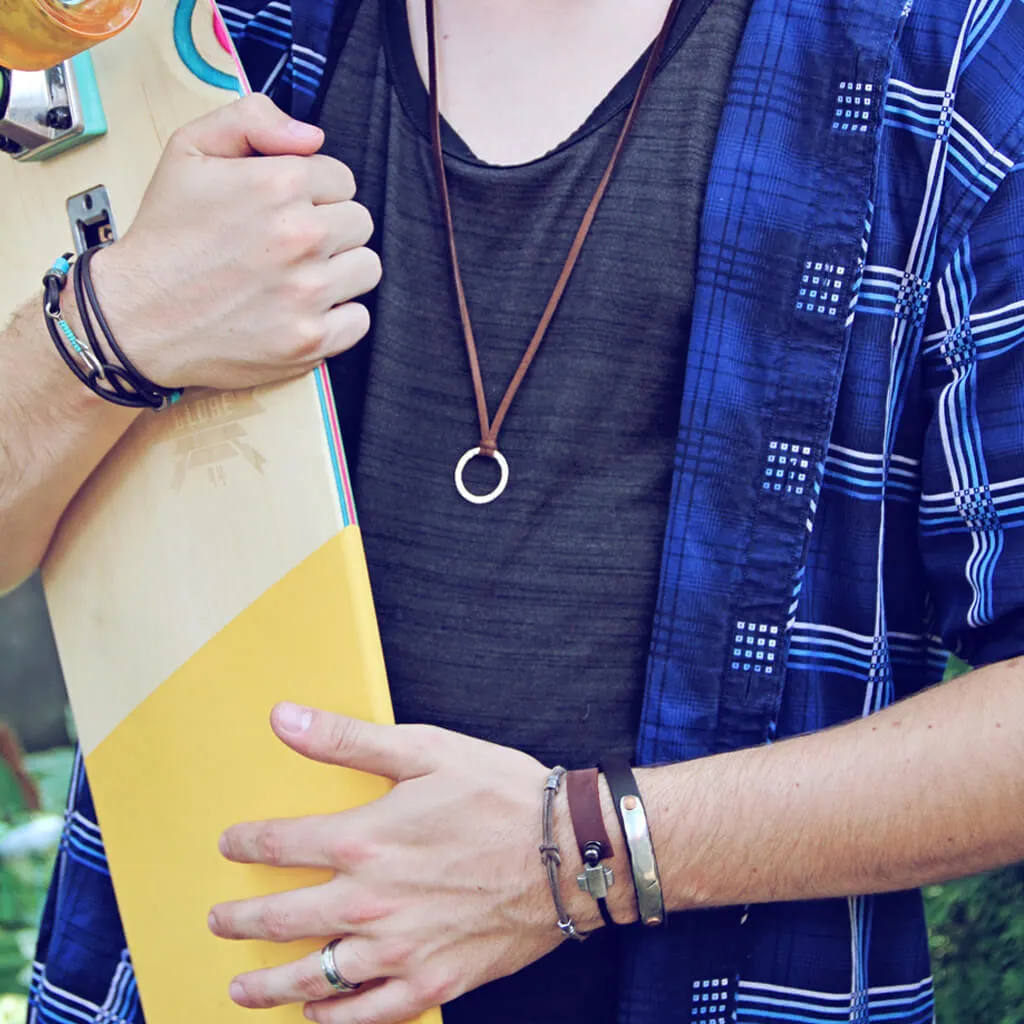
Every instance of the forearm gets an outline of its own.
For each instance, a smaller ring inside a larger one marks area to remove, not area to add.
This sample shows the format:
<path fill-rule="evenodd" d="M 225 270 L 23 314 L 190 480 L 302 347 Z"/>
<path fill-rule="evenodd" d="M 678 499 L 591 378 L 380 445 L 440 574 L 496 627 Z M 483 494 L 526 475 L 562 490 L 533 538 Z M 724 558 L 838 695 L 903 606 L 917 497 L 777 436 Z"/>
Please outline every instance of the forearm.
<path fill-rule="evenodd" d="M 852 895 L 909 888 L 967 874 L 1024 858 L 1024 730 L 1024 663 L 1016 660 L 994 665 L 919 694 L 877 714 L 820 733 L 686 763 L 643 770 L 638 775 L 650 818 L 669 909 Z"/>
<path fill-rule="evenodd" d="M 119 407 L 94 395 L 73 376 L 55 351 L 42 319 L 41 300 L 33 300 L 20 309 L 0 335 L 0 356 L 8 369 L 0 382 L 0 593 L 12 588 L 36 568 L 46 551 L 60 517 L 79 488 L 136 417 L 136 411 Z M 75 330 L 81 331 L 72 288 L 62 294 L 63 311 Z M 97 287 L 101 287 L 101 260 L 96 261 Z"/>
<path fill-rule="evenodd" d="M 375 288 L 380 278 L 380 260 L 366 245 L 374 231 L 369 211 L 354 200 L 356 182 L 346 165 L 317 153 L 324 139 L 320 129 L 291 120 L 262 95 L 253 95 L 183 127 L 172 136 L 131 227 L 120 241 L 96 255 L 92 267 L 99 304 L 138 371 L 164 387 L 231 390 L 260 386 L 298 376 L 356 343 L 370 327 L 367 309 L 355 300 Z M 54 352 L 43 323 L 41 299 L 28 304 L 0 334 L 4 373 L 0 380 L 0 593 L 14 586 L 37 566 L 70 499 L 137 416 L 88 393 Z M 72 288 L 65 288 L 62 304 L 72 326 L 77 326 Z"/>

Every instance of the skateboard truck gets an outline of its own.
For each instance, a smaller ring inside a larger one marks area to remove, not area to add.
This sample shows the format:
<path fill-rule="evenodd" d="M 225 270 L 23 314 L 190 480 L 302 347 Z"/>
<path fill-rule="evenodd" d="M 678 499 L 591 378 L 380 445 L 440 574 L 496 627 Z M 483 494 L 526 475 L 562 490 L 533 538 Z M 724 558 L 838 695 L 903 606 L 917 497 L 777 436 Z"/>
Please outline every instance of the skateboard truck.
<path fill-rule="evenodd" d="M 53 67 L 40 71 L 11 71 L 0 67 L 0 150 L 20 161 L 36 161 L 48 159 L 70 148 L 106 134 L 107 126 L 90 55 L 84 52 Z"/>

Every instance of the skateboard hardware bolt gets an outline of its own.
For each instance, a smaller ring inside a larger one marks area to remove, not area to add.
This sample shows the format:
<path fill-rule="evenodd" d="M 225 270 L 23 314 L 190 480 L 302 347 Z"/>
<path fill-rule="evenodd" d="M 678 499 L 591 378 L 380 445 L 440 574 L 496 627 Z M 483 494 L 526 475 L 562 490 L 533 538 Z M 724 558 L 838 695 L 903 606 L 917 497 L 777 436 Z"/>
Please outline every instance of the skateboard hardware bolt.
<path fill-rule="evenodd" d="M 73 120 L 70 108 L 64 106 L 51 108 L 47 113 L 45 118 L 47 126 L 53 129 L 63 131 L 72 127 Z"/>

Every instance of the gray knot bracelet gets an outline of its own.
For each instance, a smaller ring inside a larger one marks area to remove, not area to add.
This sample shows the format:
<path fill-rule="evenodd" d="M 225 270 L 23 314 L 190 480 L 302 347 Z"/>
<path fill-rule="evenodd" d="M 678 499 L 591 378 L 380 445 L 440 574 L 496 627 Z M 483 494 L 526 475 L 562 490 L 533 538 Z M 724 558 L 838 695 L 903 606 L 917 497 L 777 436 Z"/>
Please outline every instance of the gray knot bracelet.
<path fill-rule="evenodd" d="M 565 767 L 557 766 L 549 774 L 544 788 L 542 818 L 542 832 L 543 840 L 539 848 L 542 862 L 546 871 L 557 917 L 557 926 L 564 936 L 583 942 L 588 936 L 578 931 L 563 902 L 559 882 L 558 870 L 561 864 L 561 850 L 554 838 L 553 813 L 555 797 L 566 771 Z"/>

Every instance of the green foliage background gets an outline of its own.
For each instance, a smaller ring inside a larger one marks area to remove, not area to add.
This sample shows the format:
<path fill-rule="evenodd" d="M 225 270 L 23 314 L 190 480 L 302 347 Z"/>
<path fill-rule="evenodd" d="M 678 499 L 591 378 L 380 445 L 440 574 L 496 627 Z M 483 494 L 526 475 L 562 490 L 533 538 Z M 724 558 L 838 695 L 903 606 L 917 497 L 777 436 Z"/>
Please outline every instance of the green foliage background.
<path fill-rule="evenodd" d="M 1024 1019 L 1024 865 L 1017 866 L 928 889 L 925 893 L 936 987 L 938 1024 L 1020 1024 Z"/>
<path fill-rule="evenodd" d="M 937 1024 L 1024 1024 L 1024 865 L 1016 865 L 1005 869 L 925 889 L 924 893 L 936 987 Z M 961 674 L 970 667 L 953 656 L 946 673 L 947 680 Z"/>
<path fill-rule="evenodd" d="M 24 1024 L 27 994 L 39 920 L 57 848 L 52 843 L 18 855 L 0 857 L 0 1024 Z M 25 766 L 37 783 L 43 808 L 34 814 L 26 811 L 22 793 L 5 763 L 0 762 L 0 845 L 20 828 L 46 826 L 50 835 L 55 834 L 61 820 L 73 761 L 73 750 L 67 748 L 38 753 L 25 757 Z"/>

